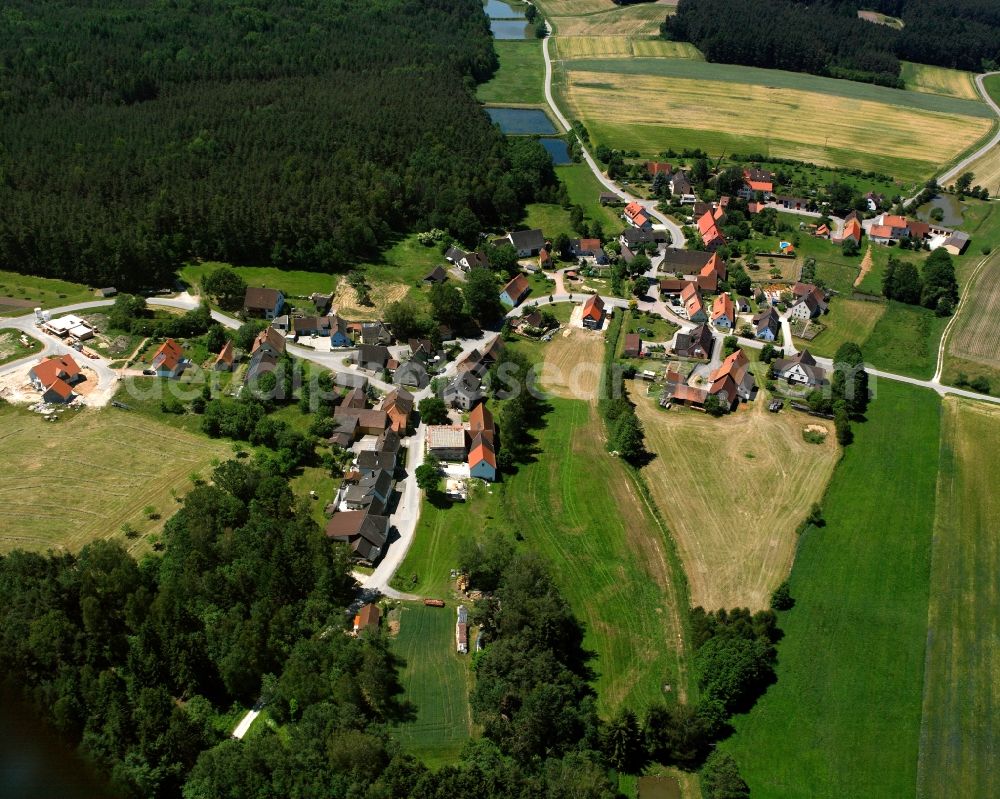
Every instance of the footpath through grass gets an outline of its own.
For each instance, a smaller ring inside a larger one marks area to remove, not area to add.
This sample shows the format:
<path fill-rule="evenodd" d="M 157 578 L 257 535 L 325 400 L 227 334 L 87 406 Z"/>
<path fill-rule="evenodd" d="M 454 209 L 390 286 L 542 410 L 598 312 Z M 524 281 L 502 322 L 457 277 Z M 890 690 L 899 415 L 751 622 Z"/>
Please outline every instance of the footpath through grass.
<path fill-rule="evenodd" d="M 400 613 L 400 629 L 393 650 L 407 661 L 401 673 L 401 682 L 405 690 L 405 698 L 416 705 L 416 719 L 394 729 L 394 734 L 406 750 L 433 768 L 456 760 L 465 742 L 471 737 L 473 728 L 468 698 L 471 685 L 471 655 L 459 655 L 455 650 L 455 605 L 442 608 L 431 608 L 416 604 L 404 604 Z"/>
<path fill-rule="evenodd" d="M 931 552 L 939 455 L 940 399 L 930 391 L 881 380 L 866 423 L 855 425 L 856 438 L 836 469 L 822 506 L 827 525 L 804 534 L 790 580 L 796 606 L 779 619 L 786 636 L 779 645 L 777 681 L 748 715 L 735 719 L 736 734 L 724 747 L 733 753 L 756 798 L 906 797 L 914 795 L 920 737 Z"/>
<path fill-rule="evenodd" d="M 1000 579 L 1000 538 L 1000 501 L 996 489 L 1000 482 L 1000 466 L 995 455 L 1000 449 L 1000 408 L 950 397 L 944 400 L 938 503 L 931 576 L 931 591 L 917 796 L 922 797 L 984 797 L 1000 795 L 1000 771 L 996 767 L 996 755 L 1000 742 L 1000 727 L 996 724 L 1000 670 Z"/>

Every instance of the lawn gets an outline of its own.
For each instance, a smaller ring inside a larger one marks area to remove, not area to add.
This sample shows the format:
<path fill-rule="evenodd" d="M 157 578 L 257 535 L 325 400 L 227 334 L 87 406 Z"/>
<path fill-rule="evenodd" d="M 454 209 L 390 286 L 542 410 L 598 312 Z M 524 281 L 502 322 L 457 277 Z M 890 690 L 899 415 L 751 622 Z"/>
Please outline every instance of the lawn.
<path fill-rule="evenodd" d="M 632 382 L 630 392 L 646 432 L 647 446 L 656 457 L 642 470 L 648 486 L 675 539 L 687 575 L 692 605 L 711 609 L 736 607 L 767 608 L 772 591 L 789 574 L 797 542 L 796 529 L 823 492 L 839 455 L 830 424 L 824 423 L 830 433 L 820 445 L 805 443 L 802 434 L 806 425 L 821 422 L 791 411 L 775 415 L 767 413 L 763 391 L 752 406 L 743 406 L 736 414 L 718 419 L 683 407 L 665 411 L 656 406 L 656 396 L 646 397 L 646 383 Z"/>
<path fill-rule="evenodd" d="M 807 348 L 814 354 L 826 357 L 833 357 L 840 345 L 848 341 L 853 341 L 859 343 L 867 341 L 886 310 L 886 304 L 881 302 L 872 302 L 835 297 L 831 298 L 829 313 L 817 318 L 826 328 L 813 341 L 807 341 L 796 338 L 795 343 L 796 348 Z M 868 352 L 864 350 L 865 357 L 870 360 Z"/>
<path fill-rule="evenodd" d="M 468 700 L 471 683 L 471 655 L 459 655 L 455 650 L 455 634 L 456 612 L 453 604 L 443 609 L 407 604 L 401 610 L 399 631 L 393 650 L 407 661 L 400 675 L 406 698 L 416 705 L 416 719 L 394 728 L 393 733 L 405 750 L 433 768 L 456 760 L 464 744 L 472 736 L 473 726 Z"/>
<path fill-rule="evenodd" d="M 229 445 L 159 423 L 150 418 L 111 408 L 62 413 L 54 423 L 38 415 L 10 405 L 0 407 L 0 451 L 5 469 L 0 476 L 0 493 L 5 509 L 0 551 L 22 548 L 40 551 L 63 548 L 73 551 L 98 538 L 120 538 L 129 549 L 148 546 L 148 535 L 161 532 L 164 522 L 177 508 L 173 493 L 182 495 L 192 487 L 188 476 L 196 472 L 207 478 L 213 463 L 232 454 Z M 120 529 L 125 522 L 133 525 L 143 538 L 125 540 Z M 161 518 L 149 519 L 143 510 L 150 505 Z"/>
<path fill-rule="evenodd" d="M 867 340 L 855 339 L 860 345 L 866 361 L 877 368 L 913 377 L 927 379 L 933 376 L 936 364 L 938 344 L 948 319 L 938 317 L 929 309 L 890 301 L 885 307 L 885 312 L 877 321 Z"/>
<path fill-rule="evenodd" d="M 972 73 L 964 71 L 904 61 L 901 64 L 901 75 L 907 90 L 944 95 L 958 98 L 978 101 L 980 98 L 975 86 Z"/>
<path fill-rule="evenodd" d="M 944 399 L 937 515 L 932 558 L 929 621 L 917 790 L 918 797 L 1000 796 L 1000 773 L 994 766 L 1000 735 L 992 709 L 997 703 L 997 676 L 1000 672 L 1000 651 L 996 646 L 1000 608 L 1000 541 L 994 533 L 1000 528 L 1000 501 L 995 490 L 1000 478 L 995 454 L 1000 448 L 1000 409 L 955 398 Z"/>
<path fill-rule="evenodd" d="M 570 115 L 583 120 L 596 144 L 636 150 L 649 156 L 671 147 L 698 146 L 716 156 L 736 152 L 758 152 L 834 166 L 873 169 L 907 181 L 923 178 L 988 132 L 991 125 L 984 103 L 792 73 L 702 62 L 690 59 L 632 59 L 571 60 L 564 65 L 568 85 L 563 90 Z M 746 134 L 745 113 L 747 106 L 768 110 L 755 116 L 752 135 Z M 948 142 L 947 152 L 941 152 L 942 141 Z"/>
<path fill-rule="evenodd" d="M 571 238 L 578 237 L 571 225 L 569 211 L 557 204 L 545 203 L 534 203 L 526 206 L 526 216 L 520 227 L 530 229 L 537 228 L 542 230 L 545 237 L 551 241 L 561 234 L 565 234 Z"/>
<path fill-rule="evenodd" d="M 525 104 L 536 104 L 541 105 L 545 103 L 543 88 L 544 80 L 544 64 L 541 48 L 541 43 L 537 40 L 496 40 L 494 44 L 500 63 L 500 67 L 491 80 L 480 85 L 477 90 L 478 99 L 486 103 Z"/>
<path fill-rule="evenodd" d="M 580 163 L 560 166 L 556 167 L 556 172 L 561 181 L 565 184 L 571 203 L 581 206 L 584 210 L 586 219 L 593 221 L 599 221 L 607 238 L 619 233 L 625 226 L 621 218 L 621 208 L 600 205 L 599 195 L 607 190 L 599 183 L 587 164 Z"/>
<path fill-rule="evenodd" d="M 640 314 L 636 315 L 628 314 L 621 339 L 623 345 L 624 333 L 638 333 L 643 341 L 658 343 L 666 342 L 673 338 L 679 327 L 664 319 L 648 317 Z"/>
<path fill-rule="evenodd" d="M 24 275 L 7 271 L 0 271 L 0 316 L 19 316 L 30 313 L 36 307 L 49 308 L 97 300 L 92 290 L 80 284 L 62 280 Z"/>
<path fill-rule="evenodd" d="M 22 331 L 11 329 L 0 329 L 0 365 L 25 358 L 41 350 L 43 346 L 41 342 L 32 336 L 27 336 L 28 345 L 24 346 L 21 342 Z"/>
<path fill-rule="evenodd" d="M 791 591 L 797 605 L 779 619 L 785 636 L 778 646 L 777 681 L 747 715 L 735 718 L 736 735 L 723 746 L 735 756 L 755 799 L 778 798 L 902 797 L 914 795 L 919 750 L 930 569 L 939 450 L 940 401 L 933 392 L 888 381 L 881 383 L 867 423 L 855 425 L 855 440 L 837 467 L 822 504 L 827 526 L 808 531 L 800 542 L 791 576 Z"/>

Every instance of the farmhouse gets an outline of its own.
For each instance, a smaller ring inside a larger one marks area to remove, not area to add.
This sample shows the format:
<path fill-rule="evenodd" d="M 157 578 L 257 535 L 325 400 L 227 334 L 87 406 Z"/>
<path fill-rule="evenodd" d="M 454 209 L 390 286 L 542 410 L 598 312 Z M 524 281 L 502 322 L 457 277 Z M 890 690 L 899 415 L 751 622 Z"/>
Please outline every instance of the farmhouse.
<path fill-rule="evenodd" d="M 952 255 L 961 255 L 969 245 L 970 238 L 967 233 L 960 231 L 955 231 L 944 239 L 940 246 Z"/>
<path fill-rule="evenodd" d="M 519 258 L 523 258 L 533 256 L 538 254 L 545 244 L 544 236 L 541 229 L 532 229 L 509 232 L 506 238 L 514 248 Z"/>
<path fill-rule="evenodd" d="M 591 329 L 600 330 L 603 326 L 605 318 L 605 303 L 599 295 L 594 294 L 590 296 L 584 305 L 581 320 L 584 327 Z"/>
<path fill-rule="evenodd" d="M 372 477 L 382 470 L 392 475 L 395 471 L 397 458 L 396 453 L 377 450 L 363 450 L 358 456 L 355 468 L 362 477 Z"/>
<path fill-rule="evenodd" d="M 442 398 L 448 405 L 468 410 L 483 398 L 480 378 L 471 372 L 465 372 L 454 379 L 444 388 Z"/>
<path fill-rule="evenodd" d="M 361 340 L 363 344 L 372 346 L 381 345 L 385 346 L 392 343 L 393 338 L 387 327 L 380 321 L 362 323 L 361 328 Z"/>
<path fill-rule="evenodd" d="M 806 348 L 793 357 L 785 359 L 779 359 L 774 362 L 774 370 L 777 377 L 784 379 L 791 383 L 796 383 L 815 387 L 823 385 L 826 381 L 824 370 L 819 366 Z"/>
<path fill-rule="evenodd" d="M 159 377 L 178 378 L 190 362 L 183 357 L 183 349 L 172 338 L 168 338 L 158 349 L 151 360 L 151 367 Z"/>
<path fill-rule="evenodd" d="M 706 325 L 701 324 L 689 331 L 676 333 L 674 352 L 677 356 L 706 360 L 710 358 L 714 341 L 712 333 Z"/>
<path fill-rule="evenodd" d="M 649 229 L 640 229 L 632 227 L 628 227 L 623 230 L 619 237 L 619 243 L 624 247 L 626 247 L 634 251 L 643 245 L 650 244 L 659 244 L 667 242 L 667 236 L 666 232 Z"/>
<path fill-rule="evenodd" d="M 263 349 L 258 349 L 251 357 L 248 363 L 247 373 L 244 376 L 244 383 L 249 384 L 260 379 L 261 376 L 269 372 L 273 372 L 277 367 L 277 357 Z"/>
<path fill-rule="evenodd" d="M 476 251 L 467 252 L 455 247 L 450 247 L 445 254 L 445 259 L 459 267 L 463 271 L 471 271 L 472 269 L 489 268 L 490 264 L 486 256 Z"/>
<path fill-rule="evenodd" d="M 748 200 L 753 199 L 758 191 L 766 196 L 773 192 L 773 184 L 774 176 L 771 172 L 757 168 L 745 168 L 743 171 L 743 184 L 738 193 L 741 198 Z"/>
<path fill-rule="evenodd" d="M 228 340 L 217 356 L 213 364 L 213 371 L 231 371 L 235 361 L 235 354 L 232 342 Z"/>
<path fill-rule="evenodd" d="M 344 409 L 363 409 L 367 407 L 367 390 L 359 387 L 353 387 L 342 399 L 339 408 Z"/>
<path fill-rule="evenodd" d="M 249 318 L 260 318 L 271 320 L 280 315 L 284 302 L 284 297 L 281 291 L 263 287 L 248 287 L 244 298 L 243 315 Z"/>
<path fill-rule="evenodd" d="M 629 333 L 625 337 L 623 356 L 627 358 L 635 358 L 640 356 L 642 347 L 640 335 L 636 333 Z"/>
<path fill-rule="evenodd" d="M 670 190 L 673 195 L 681 197 L 682 202 L 694 202 L 694 196 L 692 192 L 692 185 L 686 173 L 679 169 L 670 177 Z"/>
<path fill-rule="evenodd" d="M 321 336 L 331 336 L 333 328 L 333 318 L 326 316 L 310 316 L 308 317 L 296 317 L 293 319 L 294 325 L 294 331 L 296 335 Z"/>
<path fill-rule="evenodd" d="M 379 470 L 360 478 L 357 482 L 347 486 L 344 501 L 349 510 L 363 510 L 380 515 L 385 512 L 393 489 L 393 482 L 391 473 L 385 470 Z"/>
<path fill-rule="evenodd" d="M 391 356 L 387 347 L 383 345 L 374 345 L 362 344 L 357 350 L 354 359 L 357 364 L 363 368 L 372 371 L 380 371 L 386 368 Z"/>
<path fill-rule="evenodd" d="M 286 350 L 286 341 L 284 336 L 278 331 L 271 327 L 268 327 L 261 331 L 256 337 L 251 348 L 251 355 L 255 355 L 259 352 L 276 357 L 284 354 Z"/>
<path fill-rule="evenodd" d="M 711 212 L 707 212 L 697 219 L 697 226 L 706 250 L 713 252 L 720 247 L 726 245 L 726 240 L 719 227 L 718 229 L 716 216 Z"/>
<path fill-rule="evenodd" d="M 661 297 L 667 298 L 672 297 L 678 297 L 687 284 L 687 281 L 680 279 L 661 279 L 659 282 L 659 289 Z"/>
<path fill-rule="evenodd" d="M 686 311 L 688 319 L 693 322 L 704 322 L 708 321 L 708 317 L 698 290 L 695 284 L 689 282 L 681 292 L 681 299 Z"/>
<path fill-rule="evenodd" d="M 460 461 L 465 460 L 466 450 L 465 430 L 461 427 L 446 425 L 427 426 L 426 444 L 428 452 L 443 461 Z"/>
<path fill-rule="evenodd" d="M 777 339 L 780 328 L 780 317 L 776 310 L 769 305 L 766 309 L 761 311 L 752 318 L 752 322 L 754 329 L 754 334 L 757 339 L 772 342 Z"/>
<path fill-rule="evenodd" d="M 346 511 L 335 513 L 329 521 L 325 529 L 326 536 L 330 539 L 350 544 L 353 559 L 371 565 L 378 560 L 388 539 L 389 525 L 388 517 L 368 513 L 364 511 Z"/>
<path fill-rule="evenodd" d="M 328 318 L 331 318 L 330 341 L 331 347 L 339 348 L 351 346 L 353 344 L 349 330 L 348 323 L 338 315 L 334 315 Z"/>
<path fill-rule="evenodd" d="M 638 201 L 633 201 L 624 207 L 623 218 L 632 226 L 639 229 L 648 229 L 652 227 L 652 223 L 649 218 L 645 209 Z"/>
<path fill-rule="evenodd" d="M 737 349 L 723 361 L 722 365 L 711 376 L 712 383 L 709 390 L 711 394 L 718 396 L 723 403 L 732 407 L 741 399 L 748 401 L 752 399 L 756 391 L 755 379 L 749 367 L 749 361 L 741 349 Z"/>
<path fill-rule="evenodd" d="M 690 386 L 682 382 L 668 381 L 660 400 L 660 405 L 665 407 L 670 404 L 675 404 L 693 407 L 702 408 L 709 394 L 708 390 Z"/>
<path fill-rule="evenodd" d="M 652 178 L 659 174 L 664 174 L 669 178 L 672 173 L 672 169 L 671 164 L 665 162 L 647 161 L 645 164 L 645 168 L 648 176 Z"/>
<path fill-rule="evenodd" d="M 795 299 L 790 309 L 790 315 L 795 318 L 805 320 L 814 318 L 827 310 L 828 305 L 823 291 L 813 284 L 796 283 L 792 288 L 792 294 Z"/>
<path fill-rule="evenodd" d="M 380 623 L 381 613 L 377 604 L 369 603 L 362 606 L 358 613 L 354 618 L 353 627 L 354 634 L 358 634 L 369 628 L 377 629 Z"/>
<path fill-rule="evenodd" d="M 736 316 L 734 305 L 732 300 L 728 293 L 723 293 L 717 296 L 713 304 L 712 317 L 712 323 L 718 328 L 728 330 L 733 328 L 735 324 Z"/>
<path fill-rule="evenodd" d="M 49 403 L 66 403 L 72 398 L 72 387 L 83 378 L 79 367 L 71 355 L 65 354 L 60 356 L 42 360 L 29 370 L 28 376 L 33 386 L 42 393 L 42 400 Z"/>
<path fill-rule="evenodd" d="M 575 239 L 571 240 L 571 251 L 574 257 L 590 259 L 600 265 L 604 265 L 608 263 L 607 255 L 601 245 L 600 239 L 596 238 L 587 238 L 585 239 Z"/>
<path fill-rule="evenodd" d="M 407 430 L 414 405 L 414 396 L 403 388 L 395 388 L 384 397 L 379 409 L 387 414 L 389 425 L 392 430 L 401 434 Z"/>
<path fill-rule="evenodd" d="M 493 442 L 495 435 L 495 426 L 493 417 L 491 412 L 486 407 L 484 402 L 476 406 L 469 415 L 469 428 L 470 436 L 474 438 L 479 435 L 483 435 Z"/>
<path fill-rule="evenodd" d="M 500 298 L 501 302 L 512 307 L 518 305 L 524 297 L 530 290 L 530 286 L 524 276 L 519 273 L 512 278 L 503 288 L 500 294 Z"/>

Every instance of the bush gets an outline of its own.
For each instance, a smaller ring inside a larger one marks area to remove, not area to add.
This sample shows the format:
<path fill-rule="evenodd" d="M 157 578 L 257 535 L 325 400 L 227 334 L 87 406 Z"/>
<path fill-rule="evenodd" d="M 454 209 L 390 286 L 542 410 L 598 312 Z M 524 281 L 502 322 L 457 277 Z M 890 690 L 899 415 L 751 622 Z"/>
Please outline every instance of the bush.
<path fill-rule="evenodd" d="M 181 415 L 185 413 L 184 405 L 175 397 L 169 396 L 161 400 L 160 406 L 161 412 L 170 414 Z"/>
<path fill-rule="evenodd" d="M 783 611 L 791 609 L 795 603 L 794 598 L 791 596 L 788 582 L 784 580 L 775 590 L 772 595 L 770 602 L 771 609 L 777 611 Z"/>
<path fill-rule="evenodd" d="M 985 376 L 980 376 L 973 379 L 969 384 L 969 385 L 974 391 L 985 394 L 989 394 L 991 389 L 990 381 Z"/>

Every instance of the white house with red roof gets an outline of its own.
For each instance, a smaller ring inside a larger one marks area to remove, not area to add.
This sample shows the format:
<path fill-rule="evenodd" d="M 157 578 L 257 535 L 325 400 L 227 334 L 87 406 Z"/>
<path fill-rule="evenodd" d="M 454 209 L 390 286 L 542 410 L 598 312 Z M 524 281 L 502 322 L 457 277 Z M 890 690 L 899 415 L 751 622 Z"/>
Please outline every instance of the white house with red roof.
<path fill-rule="evenodd" d="M 183 348 L 171 338 L 168 338 L 158 349 L 154 355 L 151 363 L 151 367 L 159 377 L 178 378 L 190 362 L 183 357 Z"/>
<path fill-rule="evenodd" d="M 583 327 L 596 330 L 602 329 L 605 319 L 606 312 L 605 307 L 605 303 L 599 295 L 594 294 L 590 296 L 584 304 L 581 319 Z"/>
<path fill-rule="evenodd" d="M 648 229 L 652 228 L 652 223 L 645 208 L 637 201 L 631 201 L 625 208 L 623 212 L 623 218 L 632 226 L 639 229 Z"/>
<path fill-rule="evenodd" d="M 770 195 L 773 191 L 773 185 L 774 175 L 770 171 L 757 168 L 745 168 L 743 171 L 743 184 L 738 192 L 739 196 L 745 199 L 749 200 L 753 199 L 758 192 L 766 196 Z"/>
<path fill-rule="evenodd" d="M 717 219 L 717 215 L 711 211 L 706 211 L 697 221 L 698 230 L 707 251 L 713 252 L 720 247 L 726 245 L 726 239 L 717 224 L 725 218 L 724 212 Z"/>
<path fill-rule="evenodd" d="M 62 403 L 69 402 L 73 395 L 72 387 L 83 378 L 79 367 L 71 355 L 65 354 L 60 356 L 42 360 L 29 370 L 28 376 L 33 386 L 42 393 L 43 401 L 51 403 Z"/>

